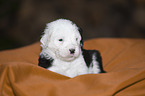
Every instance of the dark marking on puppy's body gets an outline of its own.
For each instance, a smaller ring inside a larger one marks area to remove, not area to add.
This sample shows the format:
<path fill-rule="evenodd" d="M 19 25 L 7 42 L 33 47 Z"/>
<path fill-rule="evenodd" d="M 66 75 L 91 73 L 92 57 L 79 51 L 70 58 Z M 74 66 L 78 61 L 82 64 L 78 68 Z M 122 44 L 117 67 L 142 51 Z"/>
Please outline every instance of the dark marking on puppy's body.
<path fill-rule="evenodd" d="M 43 56 L 40 55 L 39 60 L 39 61 L 38 65 L 44 68 L 48 68 L 52 66 L 53 59 L 51 58 L 52 59 L 47 59 Z"/>
<path fill-rule="evenodd" d="M 84 49 L 82 50 L 83 52 L 84 59 L 88 68 L 91 67 L 93 67 L 93 65 L 91 65 L 91 64 L 93 60 L 93 55 L 95 55 L 96 59 L 96 60 L 99 64 L 100 69 L 100 73 L 105 73 L 104 68 L 103 70 L 102 59 L 100 53 L 98 50 L 86 50 Z"/>

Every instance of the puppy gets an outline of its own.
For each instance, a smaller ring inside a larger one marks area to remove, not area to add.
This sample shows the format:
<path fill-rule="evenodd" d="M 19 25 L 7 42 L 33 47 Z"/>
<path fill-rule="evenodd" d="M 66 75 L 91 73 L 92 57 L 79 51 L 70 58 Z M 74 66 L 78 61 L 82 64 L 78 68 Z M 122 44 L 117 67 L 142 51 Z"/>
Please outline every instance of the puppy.
<path fill-rule="evenodd" d="M 79 27 L 71 21 L 70 20 L 62 19 L 58 19 L 58 20 L 48 23 L 45 30 L 44 29 L 44 33 L 40 41 L 41 43 L 42 50 L 40 54 L 39 60 L 39 64 L 38 65 L 47 69 L 54 72 L 67 76 L 72 78 L 78 75 L 89 74 L 93 74 L 102 73 L 106 72 L 103 69 L 102 64 L 102 60 L 99 51 L 95 50 L 87 50 L 83 49 L 83 42 L 82 33 Z"/>

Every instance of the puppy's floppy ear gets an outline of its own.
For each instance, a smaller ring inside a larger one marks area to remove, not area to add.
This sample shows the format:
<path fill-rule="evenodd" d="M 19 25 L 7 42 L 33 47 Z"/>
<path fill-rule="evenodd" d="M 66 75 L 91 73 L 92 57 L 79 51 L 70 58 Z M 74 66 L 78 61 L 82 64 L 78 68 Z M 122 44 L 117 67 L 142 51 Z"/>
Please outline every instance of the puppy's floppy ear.
<path fill-rule="evenodd" d="M 40 40 L 41 44 L 41 47 L 44 49 L 48 47 L 48 43 L 50 36 L 50 29 L 49 31 L 50 27 L 50 23 L 46 24 L 46 27 Z"/>
<path fill-rule="evenodd" d="M 78 30 L 81 36 L 81 38 L 80 42 L 82 49 L 83 47 L 83 35 L 82 37 L 83 32 L 82 28 L 78 27 Z"/>
<path fill-rule="evenodd" d="M 44 36 L 43 34 L 40 40 L 41 43 L 41 47 L 45 49 L 47 47 L 48 43 L 48 34 L 44 33 Z"/>

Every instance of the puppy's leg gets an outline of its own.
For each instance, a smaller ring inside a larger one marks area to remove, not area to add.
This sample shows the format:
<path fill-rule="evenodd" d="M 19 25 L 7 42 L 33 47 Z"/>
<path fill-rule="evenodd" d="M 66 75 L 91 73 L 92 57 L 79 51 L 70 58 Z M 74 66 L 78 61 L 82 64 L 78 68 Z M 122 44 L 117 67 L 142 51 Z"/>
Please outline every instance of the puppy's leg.
<path fill-rule="evenodd" d="M 95 50 L 84 50 L 83 48 L 83 52 L 84 58 L 89 69 L 89 73 L 105 73 L 105 71 L 103 69 L 102 63 L 102 59 L 100 54 L 99 51 Z"/>

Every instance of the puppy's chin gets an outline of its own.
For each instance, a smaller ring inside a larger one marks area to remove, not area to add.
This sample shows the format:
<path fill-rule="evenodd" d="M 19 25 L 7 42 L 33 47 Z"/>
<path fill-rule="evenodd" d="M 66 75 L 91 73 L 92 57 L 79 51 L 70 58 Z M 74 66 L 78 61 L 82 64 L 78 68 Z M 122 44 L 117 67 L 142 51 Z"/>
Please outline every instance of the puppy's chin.
<path fill-rule="evenodd" d="M 70 62 L 76 59 L 76 57 L 71 57 L 69 58 L 60 58 L 64 61 Z"/>
<path fill-rule="evenodd" d="M 58 55 L 57 57 L 61 60 L 68 62 L 70 62 L 74 60 L 79 57 L 79 53 L 78 55 L 68 55 L 64 57 L 65 56 Z"/>

